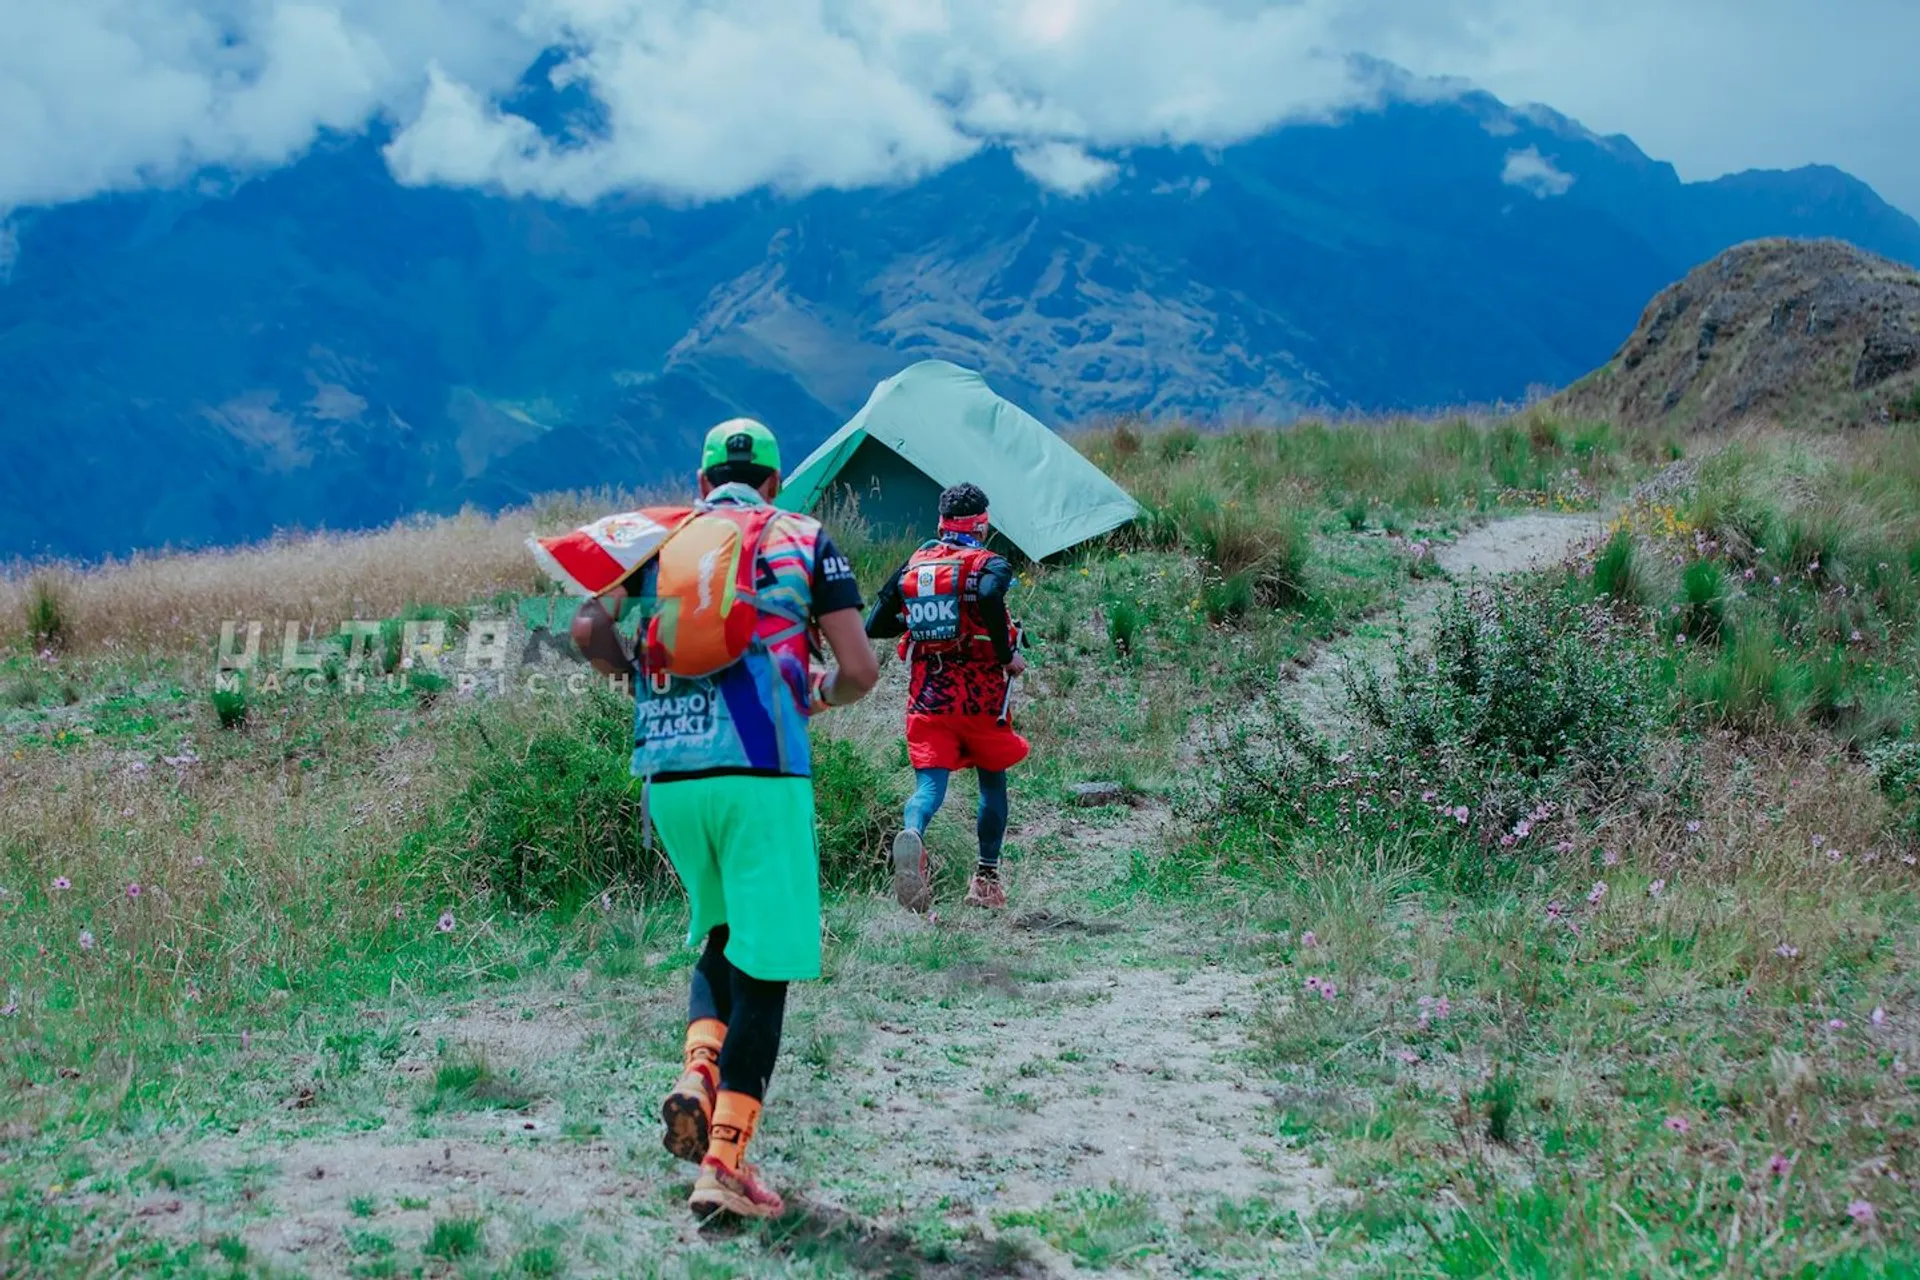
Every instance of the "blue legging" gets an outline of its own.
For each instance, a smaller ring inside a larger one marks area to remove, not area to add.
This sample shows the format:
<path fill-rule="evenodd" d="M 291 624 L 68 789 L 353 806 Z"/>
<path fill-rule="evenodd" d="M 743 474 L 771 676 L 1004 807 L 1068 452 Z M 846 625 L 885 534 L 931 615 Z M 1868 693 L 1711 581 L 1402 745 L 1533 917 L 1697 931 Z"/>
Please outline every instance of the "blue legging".
<path fill-rule="evenodd" d="M 976 828 L 979 846 L 978 860 L 981 867 L 997 868 L 1008 822 L 1009 806 L 1007 772 L 978 770 L 979 804 Z M 944 769 L 917 769 L 917 786 L 905 806 L 905 825 L 922 836 L 944 802 L 951 771 Z"/>

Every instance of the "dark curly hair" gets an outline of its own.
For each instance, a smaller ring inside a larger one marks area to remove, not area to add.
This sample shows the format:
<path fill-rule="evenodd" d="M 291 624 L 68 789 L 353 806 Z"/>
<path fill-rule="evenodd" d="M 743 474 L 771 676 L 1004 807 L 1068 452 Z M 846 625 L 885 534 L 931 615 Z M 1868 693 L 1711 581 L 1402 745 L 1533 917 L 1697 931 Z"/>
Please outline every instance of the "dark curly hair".
<path fill-rule="evenodd" d="M 984 491 L 972 483 L 960 483 L 945 489 L 940 495 L 938 508 L 941 518 L 977 516 L 989 510 L 988 498 Z"/>

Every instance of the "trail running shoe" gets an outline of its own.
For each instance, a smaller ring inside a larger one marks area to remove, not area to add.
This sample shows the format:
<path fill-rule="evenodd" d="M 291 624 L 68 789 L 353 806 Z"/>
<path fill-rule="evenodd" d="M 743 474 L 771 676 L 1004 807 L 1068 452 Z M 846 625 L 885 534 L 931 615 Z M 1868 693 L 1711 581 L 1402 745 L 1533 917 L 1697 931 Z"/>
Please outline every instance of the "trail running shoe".
<path fill-rule="evenodd" d="M 707 1159 L 702 1162 L 701 1171 L 688 1203 L 691 1211 L 703 1218 L 725 1213 L 745 1218 L 768 1219 L 780 1216 L 785 1208 L 782 1198 L 762 1183 L 754 1167 L 744 1163 L 736 1170 L 730 1170 L 717 1160 Z"/>
<path fill-rule="evenodd" d="M 971 878 L 968 892 L 964 900 L 966 904 L 991 909 L 1003 909 L 1008 905 L 1003 883 L 996 877 L 988 877 L 977 874 Z"/>
<path fill-rule="evenodd" d="M 676 1158 L 689 1163 L 700 1164 L 705 1158 L 708 1148 L 710 1124 L 715 1100 L 715 1086 L 707 1073 L 696 1068 L 688 1068 L 662 1103 L 662 1117 L 664 1125 L 663 1147 Z"/>
<path fill-rule="evenodd" d="M 931 905 L 931 896 L 928 857 L 922 836 L 911 830 L 904 830 L 893 840 L 892 857 L 894 872 L 893 886 L 896 899 L 903 907 L 918 912 L 927 910 Z"/>

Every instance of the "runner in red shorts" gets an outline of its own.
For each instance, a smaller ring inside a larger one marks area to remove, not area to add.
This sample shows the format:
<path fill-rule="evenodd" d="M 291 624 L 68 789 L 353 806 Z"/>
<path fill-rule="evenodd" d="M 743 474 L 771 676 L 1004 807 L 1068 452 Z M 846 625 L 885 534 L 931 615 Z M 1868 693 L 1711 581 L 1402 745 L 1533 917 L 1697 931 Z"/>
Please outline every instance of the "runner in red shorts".
<path fill-rule="evenodd" d="M 924 911 L 932 902 L 924 833 L 943 802 L 952 771 L 969 768 L 977 771 L 980 801 L 977 819 L 978 862 L 965 899 L 968 904 L 997 909 L 1007 904 L 998 868 L 1008 820 L 1008 771 L 1027 757 L 1030 745 L 1013 727 L 1010 711 L 1013 683 L 1026 666 L 1019 652 L 1019 630 L 1008 615 L 1005 599 L 1014 577 L 1009 561 L 987 549 L 988 505 L 986 494 L 973 484 L 958 484 L 941 493 L 939 538 L 922 546 L 883 586 L 865 626 L 870 638 L 901 638 L 900 652 L 912 668 L 905 736 L 918 785 L 906 806 L 904 828 L 893 844 L 894 892 L 904 906 Z"/>

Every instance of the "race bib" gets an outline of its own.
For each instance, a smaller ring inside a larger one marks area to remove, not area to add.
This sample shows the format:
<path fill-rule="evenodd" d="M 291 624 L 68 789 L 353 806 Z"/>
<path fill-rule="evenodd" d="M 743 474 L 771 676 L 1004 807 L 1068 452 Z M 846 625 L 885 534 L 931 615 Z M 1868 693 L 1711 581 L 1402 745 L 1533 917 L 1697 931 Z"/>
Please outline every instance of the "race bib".
<path fill-rule="evenodd" d="M 951 561 L 911 566 L 903 577 L 902 590 L 906 628 L 913 640 L 920 642 L 952 641 L 959 635 L 961 614 L 961 566 Z"/>

